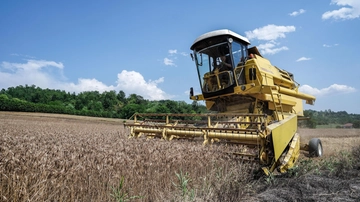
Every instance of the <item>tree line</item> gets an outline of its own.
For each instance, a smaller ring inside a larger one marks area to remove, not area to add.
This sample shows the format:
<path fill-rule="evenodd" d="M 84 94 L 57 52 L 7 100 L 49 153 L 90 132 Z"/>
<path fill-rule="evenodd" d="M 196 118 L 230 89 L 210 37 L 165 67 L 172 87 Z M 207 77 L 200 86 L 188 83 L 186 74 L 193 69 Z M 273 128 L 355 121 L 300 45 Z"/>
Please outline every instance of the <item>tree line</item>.
<path fill-rule="evenodd" d="M 200 104 L 195 101 L 189 104 L 184 101 L 163 100 L 157 101 L 150 101 L 137 94 L 130 94 L 128 97 L 121 89 L 119 92 L 113 91 L 106 91 L 102 93 L 95 91 L 90 91 L 82 92 L 78 94 L 67 92 L 63 90 L 43 89 L 34 85 L 29 86 L 27 85 L 23 86 L 22 85 L 15 87 L 10 87 L 7 89 L 2 89 L 0 92 L 0 111 L 7 111 L 37 112 L 67 114 L 88 116 L 129 119 L 135 112 L 142 113 L 206 113 L 207 111 L 206 107 Z"/>
<path fill-rule="evenodd" d="M 0 111 L 38 112 L 90 116 L 112 118 L 117 118 L 128 119 L 135 113 L 190 113 L 195 114 L 208 112 L 205 106 L 193 101 L 190 105 L 184 101 L 163 100 L 157 101 L 150 101 L 137 94 L 131 94 L 127 96 L 121 89 L 119 92 L 113 91 L 106 91 L 102 93 L 95 91 L 90 91 L 82 92 L 78 94 L 67 92 L 63 90 L 43 89 L 35 86 L 21 85 L 16 87 L 11 87 L 0 90 Z M 318 125 L 324 125 L 335 124 L 340 126 L 348 123 L 352 123 L 354 128 L 360 128 L 360 114 L 349 114 L 345 111 L 334 112 L 329 109 L 324 111 L 304 110 L 304 116 L 309 118 L 304 121 L 299 121 L 299 126 L 314 128 Z"/>
<path fill-rule="evenodd" d="M 344 125 L 349 123 L 353 124 L 353 128 L 360 128 L 360 115 L 358 114 L 347 113 L 346 111 L 341 111 L 335 112 L 329 109 L 324 111 L 306 110 L 304 112 L 304 116 L 309 118 L 308 119 L 304 121 L 300 121 L 299 125 L 311 128 L 316 128 L 317 125 L 337 125 L 336 127 L 340 128 Z"/>

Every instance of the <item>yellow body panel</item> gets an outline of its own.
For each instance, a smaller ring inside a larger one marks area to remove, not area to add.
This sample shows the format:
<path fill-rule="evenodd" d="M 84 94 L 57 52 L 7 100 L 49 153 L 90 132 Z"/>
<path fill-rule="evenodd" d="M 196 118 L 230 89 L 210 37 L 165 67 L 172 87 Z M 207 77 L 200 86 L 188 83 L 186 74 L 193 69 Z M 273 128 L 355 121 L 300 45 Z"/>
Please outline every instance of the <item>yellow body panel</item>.
<path fill-rule="evenodd" d="M 286 148 L 289 144 L 290 141 L 293 137 L 297 130 L 297 116 L 296 114 L 292 114 L 290 115 L 284 119 L 276 123 L 274 123 L 268 126 L 268 129 L 271 131 L 272 135 L 273 144 L 274 150 L 275 160 L 278 160 Z"/>

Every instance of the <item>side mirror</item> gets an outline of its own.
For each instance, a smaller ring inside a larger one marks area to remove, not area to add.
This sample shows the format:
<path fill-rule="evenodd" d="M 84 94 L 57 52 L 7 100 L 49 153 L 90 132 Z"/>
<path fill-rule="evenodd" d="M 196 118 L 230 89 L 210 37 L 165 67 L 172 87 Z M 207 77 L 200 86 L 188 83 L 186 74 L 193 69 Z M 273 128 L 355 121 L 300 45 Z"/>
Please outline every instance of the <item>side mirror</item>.
<path fill-rule="evenodd" d="M 193 87 L 191 87 L 190 90 L 190 97 L 194 96 Z"/>
<path fill-rule="evenodd" d="M 202 53 L 199 54 L 199 57 L 197 57 L 197 64 L 198 66 L 202 66 L 203 65 L 202 62 L 203 62 Z M 200 62 L 199 62 L 199 59 L 200 59 Z M 200 58 L 199 58 L 200 57 Z"/>

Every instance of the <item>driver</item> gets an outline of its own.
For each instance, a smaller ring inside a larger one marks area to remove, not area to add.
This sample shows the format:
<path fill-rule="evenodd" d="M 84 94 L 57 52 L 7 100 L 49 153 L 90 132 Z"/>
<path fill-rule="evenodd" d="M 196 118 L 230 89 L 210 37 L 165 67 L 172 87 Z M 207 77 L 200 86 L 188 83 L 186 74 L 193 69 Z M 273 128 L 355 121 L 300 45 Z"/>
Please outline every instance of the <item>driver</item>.
<path fill-rule="evenodd" d="M 219 87 L 220 88 L 222 89 L 230 85 L 230 75 L 229 73 L 225 73 L 227 71 L 232 71 L 233 68 L 229 59 L 229 58 L 224 55 L 220 57 L 218 59 L 217 65 L 214 66 L 214 73 L 218 74 L 219 82 L 220 82 Z M 218 83 L 216 82 L 218 81 L 214 80 L 215 83 Z M 225 72 L 224 73 L 220 73 L 223 72 Z"/>
<path fill-rule="evenodd" d="M 232 66 L 228 60 L 227 62 L 227 57 L 225 56 L 221 56 L 220 59 L 220 64 L 215 67 L 216 70 L 217 68 L 219 72 L 232 70 Z"/>

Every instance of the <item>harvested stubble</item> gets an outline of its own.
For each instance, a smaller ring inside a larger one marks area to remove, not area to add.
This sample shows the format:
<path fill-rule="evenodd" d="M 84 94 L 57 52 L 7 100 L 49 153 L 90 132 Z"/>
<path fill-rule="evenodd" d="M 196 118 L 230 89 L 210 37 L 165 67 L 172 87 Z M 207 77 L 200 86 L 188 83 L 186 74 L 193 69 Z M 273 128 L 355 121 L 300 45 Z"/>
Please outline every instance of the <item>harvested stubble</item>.
<path fill-rule="evenodd" d="M 197 201 L 226 201 L 237 200 L 247 194 L 251 189 L 248 183 L 251 179 L 251 174 L 256 164 L 246 163 L 222 152 L 227 149 L 227 145 L 215 145 L 211 147 L 202 147 L 200 142 L 177 140 L 169 142 L 162 140 L 131 139 L 127 139 L 127 133 L 120 124 L 103 122 L 47 118 L 48 117 L 14 116 L 7 114 L 0 117 L 0 201 L 111 201 L 111 186 L 117 186 L 121 177 L 126 178 L 123 191 L 131 196 L 143 196 L 137 201 L 174 201 L 183 200 L 179 190 L 173 185 L 178 182 L 175 173 L 188 172 L 190 180 L 187 190 L 194 190 L 193 199 Z"/>

